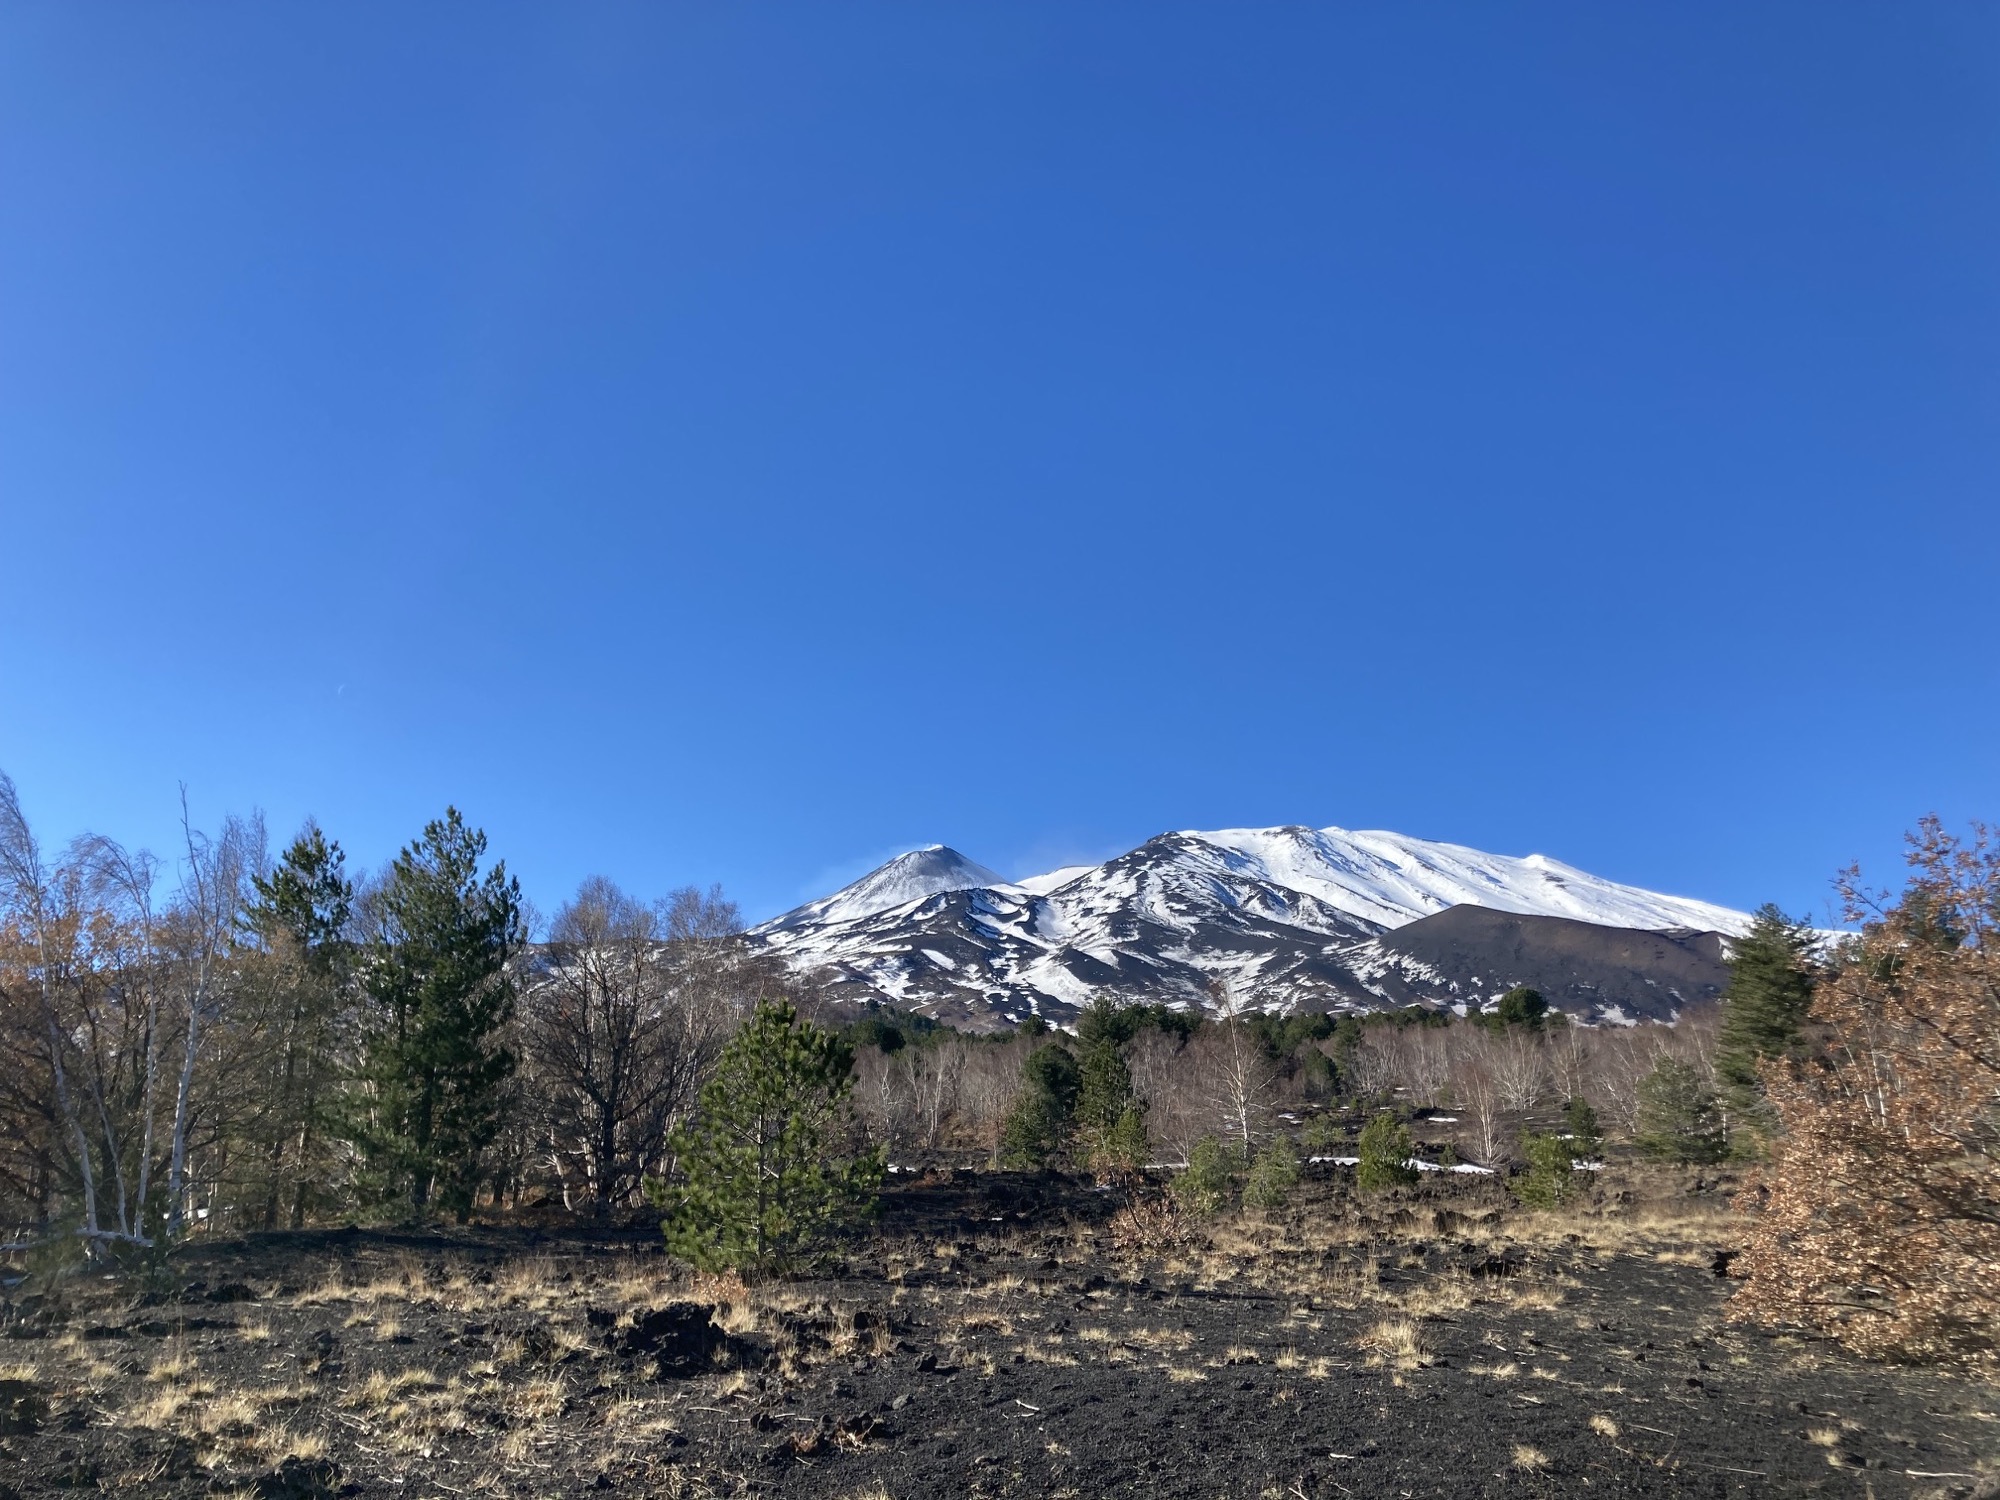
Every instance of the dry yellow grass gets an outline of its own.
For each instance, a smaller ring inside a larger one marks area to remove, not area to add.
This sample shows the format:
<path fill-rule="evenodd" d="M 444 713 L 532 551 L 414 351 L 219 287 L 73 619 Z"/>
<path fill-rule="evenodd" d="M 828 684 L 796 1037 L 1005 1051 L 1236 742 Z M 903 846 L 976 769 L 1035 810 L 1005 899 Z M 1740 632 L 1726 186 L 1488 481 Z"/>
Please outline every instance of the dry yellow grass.
<path fill-rule="evenodd" d="M 1820 1427 L 1809 1430 L 1806 1435 L 1807 1441 L 1816 1446 L 1831 1448 L 1839 1443 L 1841 1436 L 1840 1429 L 1833 1427 Z"/>
<path fill-rule="evenodd" d="M 1357 1340 L 1357 1345 L 1370 1356 L 1369 1362 L 1373 1365 L 1387 1364 L 1404 1371 L 1420 1368 L 1430 1363 L 1431 1354 L 1418 1323 L 1408 1318 L 1391 1318 L 1376 1323 Z"/>
<path fill-rule="evenodd" d="M 148 1371 L 147 1378 L 155 1382 L 173 1382 L 182 1380 L 193 1372 L 196 1367 L 193 1359 L 184 1346 L 170 1345 L 154 1362 Z"/>
<path fill-rule="evenodd" d="M 264 1431 L 256 1437 L 254 1444 L 267 1462 L 274 1465 L 283 1463 L 287 1458 L 308 1461 L 326 1457 L 328 1445 L 323 1435 L 311 1432 L 295 1432 L 283 1426 Z"/>
<path fill-rule="evenodd" d="M 1620 1432 L 1618 1425 L 1612 1418 L 1604 1414 L 1595 1414 L 1590 1419 L 1589 1425 L 1593 1431 L 1610 1440 L 1616 1440 Z"/>
<path fill-rule="evenodd" d="M 1548 1468 L 1550 1461 L 1547 1455 L 1541 1450 L 1530 1445 L 1518 1444 L 1513 1446 L 1511 1460 L 1513 1467 L 1524 1472 L 1538 1472 Z"/>
<path fill-rule="evenodd" d="M 170 1387 L 128 1408 L 125 1413 L 126 1419 L 140 1427 L 162 1430 L 170 1428 L 190 1400 L 183 1390 Z"/>
<path fill-rule="evenodd" d="M 241 1394 L 231 1393 L 200 1404 L 194 1415 L 192 1425 L 195 1432 L 207 1437 L 248 1437 L 256 1431 L 260 1411 L 255 1403 Z"/>
<path fill-rule="evenodd" d="M 1061 1341 L 1061 1335 L 1051 1335 L 1047 1344 L 1025 1343 L 1018 1345 L 1014 1351 L 1023 1361 L 1053 1367 L 1075 1367 L 1080 1363 L 1075 1356 L 1057 1346 Z"/>

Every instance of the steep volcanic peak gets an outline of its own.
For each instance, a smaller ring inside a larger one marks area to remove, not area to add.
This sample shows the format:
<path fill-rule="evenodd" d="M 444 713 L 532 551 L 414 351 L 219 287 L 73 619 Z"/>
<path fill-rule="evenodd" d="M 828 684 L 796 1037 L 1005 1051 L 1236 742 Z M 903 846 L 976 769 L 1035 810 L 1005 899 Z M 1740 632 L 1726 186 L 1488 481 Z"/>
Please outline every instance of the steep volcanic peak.
<path fill-rule="evenodd" d="M 827 924 L 853 921 L 943 892 L 1005 886 L 1003 877 L 946 846 L 938 844 L 902 854 L 830 895 L 789 911 L 753 930 L 761 935 L 810 924 Z"/>

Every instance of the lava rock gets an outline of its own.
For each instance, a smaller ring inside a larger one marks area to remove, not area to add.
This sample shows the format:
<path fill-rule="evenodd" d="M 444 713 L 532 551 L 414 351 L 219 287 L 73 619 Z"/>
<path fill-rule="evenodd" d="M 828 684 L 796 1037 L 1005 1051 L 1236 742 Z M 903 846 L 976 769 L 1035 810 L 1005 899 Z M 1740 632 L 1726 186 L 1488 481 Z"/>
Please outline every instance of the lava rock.
<path fill-rule="evenodd" d="M 712 1323 L 713 1306 L 699 1303 L 677 1302 L 640 1314 L 630 1326 L 620 1332 L 613 1344 L 614 1352 L 629 1357 L 651 1357 L 655 1360 L 656 1378 L 686 1378 L 712 1367 L 716 1353 L 728 1345 L 727 1335 Z"/>
<path fill-rule="evenodd" d="M 295 1456 L 286 1458 L 277 1468 L 257 1477 L 251 1484 L 250 1493 L 257 1500 L 332 1500 L 339 1492 L 340 1468 L 328 1459 L 302 1459 Z"/>

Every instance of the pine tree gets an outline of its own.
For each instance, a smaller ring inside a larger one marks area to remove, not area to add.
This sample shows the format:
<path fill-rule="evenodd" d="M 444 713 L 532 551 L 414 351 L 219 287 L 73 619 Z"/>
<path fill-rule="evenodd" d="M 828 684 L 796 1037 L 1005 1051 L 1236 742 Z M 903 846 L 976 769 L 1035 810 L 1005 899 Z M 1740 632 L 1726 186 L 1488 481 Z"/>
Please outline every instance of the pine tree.
<path fill-rule="evenodd" d="M 1520 1026 L 1530 1029 L 1541 1029 L 1548 1011 L 1547 1000 L 1535 989 L 1524 985 L 1511 988 L 1501 997 L 1495 1019 L 1502 1026 Z"/>
<path fill-rule="evenodd" d="M 1723 1159 L 1728 1153 L 1728 1139 L 1715 1096 L 1690 1064 L 1663 1055 L 1649 1075 L 1639 1083 L 1634 1143 L 1648 1156 L 1685 1163 L 1711 1163 Z"/>
<path fill-rule="evenodd" d="M 1391 1113 L 1383 1112 L 1372 1117 L 1359 1134 L 1357 1180 L 1361 1190 L 1372 1191 L 1413 1184 L 1418 1178 L 1417 1169 L 1409 1164 L 1414 1152 L 1414 1142 L 1408 1126 L 1400 1122 Z"/>
<path fill-rule="evenodd" d="M 1297 1150 L 1289 1138 L 1281 1134 L 1274 1136 L 1251 1165 L 1245 1184 L 1244 1201 L 1252 1206 L 1268 1210 L 1280 1208 L 1287 1202 L 1300 1177 L 1300 1167 Z"/>
<path fill-rule="evenodd" d="M 301 1227 L 312 1205 L 312 1194 L 325 1178 L 321 1140 L 337 1123 L 332 1106 L 339 1014 L 352 964 L 352 946 L 347 934 L 354 892 L 344 872 L 344 853 L 316 825 L 309 822 L 268 877 L 251 876 L 256 897 L 243 918 L 272 961 L 277 1001 L 274 1094 L 268 1131 L 269 1177 L 264 1210 L 264 1227 L 275 1227 L 285 1198 L 292 1227 Z"/>
<path fill-rule="evenodd" d="M 1092 1025 L 1093 1014 L 1107 1003 L 1101 1000 L 1085 1013 L 1078 1035 L 1083 1044 L 1075 1118 L 1080 1143 L 1091 1164 L 1100 1171 L 1129 1172 L 1143 1164 L 1146 1148 L 1142 1101 L 1135 1097 L 1128 1065 L 1121 1049 L 1121 1035 L 1128 1034 L 1116 1015 L 1105 1024 Z"/>
<path fill-rule="evenodd" d="M 1517 1196 L 1530 1207 L 1545 1209 L 1555 1208 L 1572 1197 L 1576 1191 L 1573 1144 L 1552 1133 L 1525 1133 L 1521 1140 L 1522 1151 L 1529 1165 L 1528 1174 L 1509 1183 Z"/>
<path fill-rule="evenodd" d="M 885 1170 L 880 1150 L 852 1151 L 852 1051 L 843 1040 L 804 1019 L 785 1001 L 763 1001 L 724 1050 L 713 1077 L 703 1090 L 695 1120 L 670 1138 L 686 1181 L 669 1196 L 670 1212 L 664 1226 L 669 1251 L 701 1268 L 767 1269 L 795 1264 L 841 1227 L 871 1210 Z"/>
<path fill-rule="evenodd" d="M 1180 1211 L 1191 1217 L 1210 1217 L 1226 1204 L 1230 1186 L 1234 1178 L 1237 1160 L 1215 1135 L 1206 1135 L 1196 1142 L 1189 1154 L 1188 1166 L 1172 1184 L 1170 1191 Z"/>
<path fill-rule="evenodd" d="M 1731 980 L 1723 1000 L 1723 1019 L 1717 1041 L 1716 1072 L 1723 1104 L 1738 1123 L 1747 1126 L 1752 1135 L 1762 1135 L 1770 1126 L 1758 1069 L 1760 1062 L 1795 1053 L 1813 997 L 1812 953 L 1816 941 L 1810 925 L 1787 916 L 1772 903 L 1757 911 L 1749 931 L 1735 941 L 1730 962 Z"/>
<path fill-rule="evenodd" d="M 1129 1176 L 1140 1171 L 1145 1165 L 1150 1152 L 1150 1143 L 1142 1112 L 1136 1102 L 1124 1110 L 1115 1124 L 1103 1134 L 1094 1150 L 1093 1163 L 1100 1171 Z"/>
<path fill-rule="evenodd" d="M 1021 1091 L 1003 1129 L 1000 1152 L 1003 1161 L 1015 1167 L 1034 1168 L 1045 1166 L 1060 1156 L 1068 1142 L 1081 1084 L 1080 1070 L 1068 1050 L 1060 1045 L 1038 1047 L 1023 1064 Z"/>
<path fill-rule="evenodd" d="M 1563 1113 L 1563 1120 L 1570 1139 L 1566 1144 L 1573 1158 L 1584 1160 L 1594 1158 L 1602 1147 L 1602 1135 L 1597 1113 L 1583 1097 L 1573 1097 L 1567 1101 Z"/>
<path fill-rule="evenodd" d="M 468 827 L 453 808 L 394 860 L 379 898 L 382 930 L 368 957 L 363 985 L 371 1002 L 355 1129 L 369 1181 L 380 1196 L 405 1198 L 420 1214 L 436 1202 L 463 1218 L 469 1213 L 481 1173 L 481 1155 L 501 1131 L 506 1086 L 517 1060 L 500 1039 L 513 1013 L 515 988 L 505 966 L 526 939 L 519 888 L 500 863 L 480 876 L 486 836 Z"/>

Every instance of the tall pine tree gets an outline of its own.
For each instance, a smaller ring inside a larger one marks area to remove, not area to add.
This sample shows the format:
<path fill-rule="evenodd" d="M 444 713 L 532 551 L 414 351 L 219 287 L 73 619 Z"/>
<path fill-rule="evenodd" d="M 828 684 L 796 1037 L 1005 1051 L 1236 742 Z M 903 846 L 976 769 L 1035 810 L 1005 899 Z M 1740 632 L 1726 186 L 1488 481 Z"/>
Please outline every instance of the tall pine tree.
<path fill-rule="evenodd" d="M 501 1131 L 505 1084 L 516 1068 L 516 1056 L 501 1040 L 514 1009 L 515 989 L 506 964 L 526 940 L 519 887 L 500 864 L 480 875 L 487 839 L 450 808 L 396 859 L 379 897 L 381 928 L 365 968 L 364 987 L 370 1003 L 355 1134 L 372 1184 L 380 1196 L 402 1198 L 421 1214 L 435 1203 L 463 1218 L 469 1213 L 481 1174 L 481 1155 Z"/>
<path fill-rule="evenodd" d="M 330 1118 L 340 1014 L 353 959 L 348 929 L 354 893 L 344 871 L 344 853 L 310 821 L 268 877 L 252 876 L 256 897 L 243 918 L 269 958 L 275 1038 L 273 1094 L 266 1130 L 269 1171 L 263 1214 L 265 1228 L 275 1227 L 282 1209 L 293 1227 L 301 1226 L 312 1207 L 313 1194 L 329 1175 L 324 1138 L 337 1122 Z"/>
<path fill-rule="evenodd" d="M 1801 1030 L 1813 1000 L 1813 929 L 1768 903 L 1756 913 L 1749 931 L 1734 943 L 1716 1055 L 1716 1075 L 1720 1097 L 1732 1127 L 1746 1142 L 1767 1131 L 1769 1121 L 1757 1065 L 1762 1061 L 1790 1054 L 1800 1045 Z"/>

